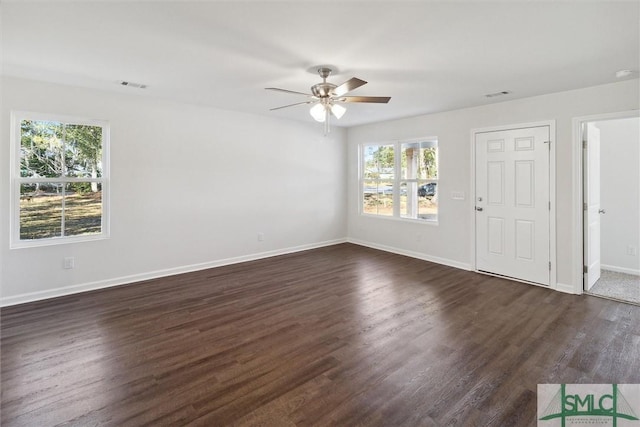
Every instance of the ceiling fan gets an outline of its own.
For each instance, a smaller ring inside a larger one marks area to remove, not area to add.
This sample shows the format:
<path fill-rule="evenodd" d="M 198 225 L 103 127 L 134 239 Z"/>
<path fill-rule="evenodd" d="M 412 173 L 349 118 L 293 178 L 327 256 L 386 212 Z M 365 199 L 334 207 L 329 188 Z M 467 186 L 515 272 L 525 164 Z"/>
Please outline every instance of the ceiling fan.
<path fill-rule="evenodd" d="M 309 111 L 311 115 L 317 122 L 324 122 L 325 130 L 326 135 L 329 131 L 329 120 L 331 115 L 339 119 L 345 114 L 346 108 L 339 104 L 344 103 L 356 102 L 375 103 L 388 103 L 391 98 L 387 97 L 357 96 L 345 96 L 345 94 L 366 84 L 366 81 L 354 77 L 343 83 L 339 86 L 326 81 L 328 76 L 332 73 L 332 69 L 325 67 L 321 67 L 316 70 L 323 80 L 322 82 L 311 86 L 311 94 L 277 88 L 266 88 L 264 89 L 306 96 L 309 100 L 270 109 L 272 111 L 299 105 L 308 104 L 314 104 Z"/>

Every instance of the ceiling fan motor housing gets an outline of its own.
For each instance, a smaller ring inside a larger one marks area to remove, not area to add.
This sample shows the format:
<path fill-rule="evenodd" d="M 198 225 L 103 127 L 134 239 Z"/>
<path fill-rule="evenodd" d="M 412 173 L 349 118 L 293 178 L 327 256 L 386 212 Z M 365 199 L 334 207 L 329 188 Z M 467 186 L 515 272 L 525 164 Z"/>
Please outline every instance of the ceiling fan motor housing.
<path fill-rule="evenodd" d="M 323 82 L 324 83 L 319 83 L 311 87 L 311 91 L 313 95 L 319 98 L 326 98 L 334 95 L 334 90 L 337 86 L 334 84 Z"/>

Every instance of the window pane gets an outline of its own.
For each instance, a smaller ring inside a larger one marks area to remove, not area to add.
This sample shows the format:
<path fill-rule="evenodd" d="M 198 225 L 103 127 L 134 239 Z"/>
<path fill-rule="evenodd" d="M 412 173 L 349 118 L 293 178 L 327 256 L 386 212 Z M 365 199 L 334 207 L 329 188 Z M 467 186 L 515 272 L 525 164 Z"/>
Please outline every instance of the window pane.
<path fill-rule="evenodd" d="M 102 176 L 102 128 L 98 126 L 82 125 L 66 125 L 65 131 L 65 159 L 67 175 L 72 177 L 95 178 Z"/>
<path fill-rule="evenodd" d="M 393 181 L 367 181 L 364 183 L 363 196 L 363 211 L 364 213 L 388 216 L 393 216 Z"/>
<path fill-rule="evenodd" d="M 400 184 L 400 208 L 401 216 L 407 218 L 431 220 L 433 221 L 437 220 L 437 183 L 411 182 L 405 182 Z"/>
<path fill-rule="evenodd" d="M 21 128 L 20 141 L 20 175 L 23 177 L 60 177 L 63 172 L 63 163 L 62 158 L 63 143 L 62 141 L 64 130 L 63 124 L 56 122 L 44 121 L 22 120 L 20 124 Z"/>
<path fill-rule="evenodd" d="M 437 179 L 437 141 L 427 141 L 407 143 L 401 144 L 401 177 L 404 179 Z"/>
<path fill-rule="evenodd" d="M 29 240 L 56 237 L 61 236 L 62 213 L 62 202 L 61 185 L 50 183 L 20 184 L 20 239 Z"/>
<path fill-rule="evenodd" d="M 394 149 L 393 145 L 369 145 L 364 147 L 364 174 L 363 178 L 368 179 L 394 179 L 394 169 L 395 165 L 394 160 Z"/>
<path fill-rule="evenodd" d="M 65 197 L 65 236 L 73 236 L 91 234 L 99 234 L 101 231 L 102 209 L 102 197 L 101 184 L 97 183 L 84 182 L 82 183 L 70 183 L 66 185 Z"/>

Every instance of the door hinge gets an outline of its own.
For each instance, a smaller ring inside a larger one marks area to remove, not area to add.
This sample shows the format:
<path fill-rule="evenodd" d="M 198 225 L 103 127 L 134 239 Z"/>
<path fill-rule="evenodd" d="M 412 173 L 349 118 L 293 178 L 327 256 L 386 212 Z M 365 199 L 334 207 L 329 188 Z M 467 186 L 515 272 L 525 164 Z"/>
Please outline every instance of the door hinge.
<path fill-rule="evenodd" d="M 551 209 L 551 203 L 549 200 L 548 205 L 549 212 Z"/>
<path fill-rule="evenodd" d="M 587 273 L 588 272 L 588 268 L 585 264 L 583 267 L 583 273 Z"/>
<path fill-rule="evenodd" d="M 588 148 L 587 147 L 587 140 L 583 140 L 582 143 L 584 149 Z"/>
<path fill-rule="evenodd" d="M 588 210 L 588 207 L 586 202 L 584 202 L 583 205 L 583 210 L 586 211 Z"/>
<path fill-rule="evenodd" d="M 551 262 L 549 262 L 549 269 L 551 272 Z"/>

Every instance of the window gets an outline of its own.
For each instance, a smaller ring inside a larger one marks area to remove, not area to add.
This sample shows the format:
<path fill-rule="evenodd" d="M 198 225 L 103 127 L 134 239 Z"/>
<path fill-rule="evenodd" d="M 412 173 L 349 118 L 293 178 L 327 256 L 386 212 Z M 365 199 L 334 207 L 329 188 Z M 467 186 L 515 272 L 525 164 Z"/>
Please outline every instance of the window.
<path fill-rule="evenodd" d="M 432 221 L 437 221 L 438 217 L 437 185 L 438 181 L 438 161 L 437 138 L 425 138 L 425 139 L 378 144 L 363 144 L 361 152 L 361 210 L 362 214 Z"/>
<path fill-rule="evenodd" d="M 107 164 L 109 129 L 107 123 L 102 121 L 56 117 L 30 113 L 13 113 L 12 118 L 12 182 L 13 190 L 12 247 L 20 247 L 94 239 L 108 237 L 107 218 L 108 171 Z"/>

